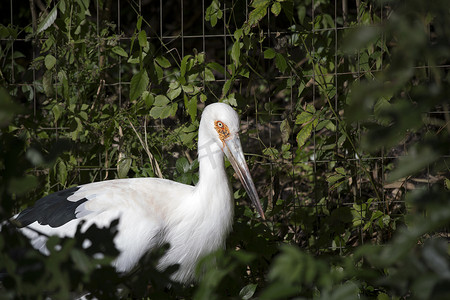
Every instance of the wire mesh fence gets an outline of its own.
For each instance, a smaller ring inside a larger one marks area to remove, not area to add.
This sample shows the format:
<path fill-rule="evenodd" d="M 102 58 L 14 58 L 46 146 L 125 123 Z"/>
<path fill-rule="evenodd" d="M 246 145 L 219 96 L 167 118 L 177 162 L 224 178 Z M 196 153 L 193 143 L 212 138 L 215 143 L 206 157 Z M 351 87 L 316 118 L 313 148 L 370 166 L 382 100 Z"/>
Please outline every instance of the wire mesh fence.
<path fill-rule="evenodd" d="M 364 243 L 387 241 L 406 210 L 404 191 L 444 180 L 448 165 L 443 171 L 431 172 L 434 164 L 414 176 L 402 177 L 388 182 L 387 177 L 394 167 L 395 160 L 407 155 L 409 147 L 422 137 L 414 131 L 394 144 L 373 151 L 358 145 L 371 144 L 364 140 L 366 129 L 361 118 L 347 124 L 344 112 L 356 83 L 373 80 L 392 65 L 387 37 L 382 34 L 371 40 L 370 46 L 348 50 L 348 37 L 358 25 L 376 32 L 391 15 L 391 6 L 368 1 L 301 1 L 271 2 L 265 6 L 262 18 L 242 32 L 243 24 L 249 24 L 255 16 L 258 1 L 65 1 L 53 2 L 31 1 L 30 14 L 23 12 L 22 3 L 11 0 L 2 4 L 4 28 L 27 28 L 0 40 L 4 55 L 1 59 L 3 76 L 15 96 L 32 109 L 34 118 L 43 121 L 34 130 L 32 140 L 69 138 L 82 143 L 100 143 L 86 152 L 79 148 L 73 157 L 66 157 L 51 168 L 35 169 L 36 174 L 49 177 L 45 190 L 59 189 L 73 184 L 114 178 L 125 157 L 131 176 L 156 175 L 142 144 L 124 136 L 137 137 L 132 126 L 143 136 L 167 177 L 176 178 L 184 172 L 173 166 L 184 156 L 195 171 L 195 127 L 188 128 L 195 121 L 197 108 L 202 109 L 206 103 L 221 100 L 235 105 L 242 115 L 243 143 L 258 190 L 271 216 L 273 234 L 284 240 L 292 241 L 314 252 L 342 251 Z M 139 65 L 152 70 L 148 91 L 155 96 L 179 89 L 170 85 L 175 77 L 183 76 L 183 64 L 195 58 L 202 70 L 170 101 L 176 107 L 164 118 L 151 118 L 148 113 L 156 104 L 154 98 L 144 114 L 138 104 L 145 96 L 133 97 L 133 76 L 140 72 Z M 427 114 L 429 131 L 447 130 L 449 106 L 438 105 Z M 93 110 L 107 111 L 113 106 L 125 116 L 108 128 L 100 128 L 90 137 L 84 133 L 89 123 L 100 124 L 114 115 L 90 116 Z M 450 65 L 445 61 L 430 65 L 422 61 L 407 67 L 428 82 L 437 68 L 447 77 Z M 72 8 L 90 26 L 75 21 L 61 22 L 58 15 Z M 391 100 L 392 96 L 381 93 L 374 114 Z M 30 35 L 46 27 L 45 22 L 54 27 L 52 35 Z M 195 114 L 186 113 L 191 100 L 195 98 Z M 71 110 L 75 116 L 71 121 L 63 120 L 64 113 Z M 432 41 L 436 34 L 430 24 L 427 36 Z M 242 193 L 236 192 L 237 202 L 243 202 Z M 102 134 L 102 130 L 109 131 L 109 142 Z M 141 58 L 143 52 L 157 61 Z M 241 50 L 239 56 L 234 49 L 236 43 Z M 66 49 L 58 43 L 65 39 Z M 136 44 L 142 44 L 136 55 Z M 87 48 L 86 56 L 78 55 Z M 75 71 L 69 76 L 67 67 Z M 442 158 L 448 162 L 448 152 Z"/>

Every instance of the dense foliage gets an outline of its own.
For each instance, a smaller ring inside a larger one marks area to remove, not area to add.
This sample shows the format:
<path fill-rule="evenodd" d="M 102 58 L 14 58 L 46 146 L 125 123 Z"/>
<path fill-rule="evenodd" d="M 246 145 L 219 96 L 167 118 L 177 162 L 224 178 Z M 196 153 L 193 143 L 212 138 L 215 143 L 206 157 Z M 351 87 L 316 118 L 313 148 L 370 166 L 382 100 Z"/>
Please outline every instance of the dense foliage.
<path fill-rule="evenodd" d="M 184 6 L 167 1 L 162 12 L 134 2 L 122 3 L 120 10 L 112 0 L 48 0 L 26 8 L 4 0 L 0 6 L 3 21 L 12 10 L 15 18 L 0 26 L 0 138 L 0 192 L 2 229 L 0 239 L 1 292 L 5 298 L 67 298 L 88 293 L 99 298 L 128 297 L 217 299 L 222 298 L 261 299 L 310 298 L 333 299 L 446 299 L 450 298 L 450 267 L 448 235 L 450 221 L 449 172 L 450 126 L 449 95 L 450 11 L 446 0 L 426 1 L 344 1 L 342 6 L 331 0 L 252 0 L 247 8 L 246 1 L 212 1 L 203 8 L 200 0 Z M 148 254 L 131 274 L 116 274 L 110 263 L 117 253 L 113 245 L 116 223 L 109 228 L 92 228 L 73 239 L 49 238 L 52 255 L 46 257 L 31 248 L 8 218 L 46 194 L 78 184 L 114 178 L 160 176 L 188 184 L 197 183 L 196 137 L 201 112 L 206 104 L 221 101 L 231 104 L 242 116 L 242 139 L 252 173 L 269 219 L 266 223 L 256 217 L 241 186 L 235 182 L 236 214 L 232 233 L 227 242 L 227 249 L 206 257 L 198 267 L 201 283 L 189 287 L 176 285 L 166 288 L 171 269 L 159 273 L 154 267 L 164 249 Z M 203 28 L 204 38 L 185 40 L 184 36 Z M 99 241 L 86 250 L 81 246 L 85 238 Z M 185 24 L 180 34 L 179 17 L 181 9 Z M 156 20 L 164 14 L 165 25 Z"/>

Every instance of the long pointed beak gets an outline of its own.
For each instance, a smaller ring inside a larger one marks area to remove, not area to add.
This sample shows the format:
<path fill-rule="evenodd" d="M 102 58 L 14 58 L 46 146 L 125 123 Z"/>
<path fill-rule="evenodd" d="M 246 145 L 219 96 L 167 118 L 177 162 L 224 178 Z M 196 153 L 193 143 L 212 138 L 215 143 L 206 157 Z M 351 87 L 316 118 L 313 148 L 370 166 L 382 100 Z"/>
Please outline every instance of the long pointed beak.
<path fill-rule="evenodd" d="M 265 220 L 265 216 L 261 205 L 259 199 L 255 186 L 252 179 L 247 165 L 244 156 L 242 148 L 239 137 L 237 134 L 232 138 L 225 141 L 224 153 L 225 153 L 238 176 L 241 182 L 246 190 L 248 195 L 253 203 L 257 211 L 260 215 L 263 220 Z"/>

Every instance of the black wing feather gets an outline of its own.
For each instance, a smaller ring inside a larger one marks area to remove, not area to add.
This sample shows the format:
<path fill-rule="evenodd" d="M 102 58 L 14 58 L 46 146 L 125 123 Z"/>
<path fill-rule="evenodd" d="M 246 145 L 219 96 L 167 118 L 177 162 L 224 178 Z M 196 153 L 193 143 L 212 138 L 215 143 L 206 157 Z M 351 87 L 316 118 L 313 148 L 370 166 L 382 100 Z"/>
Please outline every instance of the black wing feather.
<path fill-rule="evenodd" d="M 46 196 L 38 200 L 33 207 L 27 208 L 18 215 L 16 219 L 21 224 L 20 227 L 25 227 L 37 221 L 42 225 L 49 225 L 52 227 L 59 227 L 76 218 L 75 211 L 78 206 L 87 201 L 87 199 L 83 198 L 75 202 L 67 200 L 67 198 L 74 194 L 81 187 L 73 187 Z"/>

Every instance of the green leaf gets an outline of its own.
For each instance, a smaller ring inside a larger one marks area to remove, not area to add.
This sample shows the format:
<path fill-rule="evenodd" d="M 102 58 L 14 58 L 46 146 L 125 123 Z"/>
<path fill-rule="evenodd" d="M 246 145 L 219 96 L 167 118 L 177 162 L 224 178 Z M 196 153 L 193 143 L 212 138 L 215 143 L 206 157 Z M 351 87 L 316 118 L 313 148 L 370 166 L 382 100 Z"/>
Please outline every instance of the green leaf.
<path fill-rule="evenodd" d="M 344 168 L 340 167 L 337 167 L 335 170 L 338 174 L 347 175 L 347 174 Z"/>
<path fill-rule="evenodd" d="M 189 55 L 186 55 L 182 60 L 180 66 L 180 70 L 181 76 L 185 76 L 186 72 L 189 71 L 189 67 L 188 60 L 193 56 Z"/>
<path fill-rule="evenodd" d="M 31 175 L 26 175 L 26 176 L 18 178 L 14 177 L 9 180 L 8 185 L 8 191 L 10 194 L 14 194 L 18 196 L 26 194 L 26 193 L 31 191 L 37 187 L 38 183 L 38 181 L 36 177 Z"/>
<path fill-rule="evenodd" d="M 157 95 L 155 99 L 154 105 L 160 107 L 165 106 L 170 103 L 170 100 L 164 95 Z"/>
<path fill-rule="evenodd" d="M 45 30 L 51 26 L 55 21 L 57 17 L 57 13 L 58 11 L 57 9 L 58 5 L 55 5 L 48 15 L 42 21 L 39 25 L 37 29 L 37 33 L 39 33 Z"/>
<path fill-rule="evenodd" d="M 175 116 L 178 109 L 178 104 L 176 103 L 172 103 L 172 105 L 171 105 L 169 113 L 172 117 Z"/>
<path fill-rule="evenodd" d="M 233 81 L 230 79 L 226 81 L 223 87 L 222 92 L 222 97 L 224 97 L 228 92 L 230 88 Z"/>
<path fill-rule="evenodd" d="M 166 107 L 167 106 L 162 107 L 158 106 L 154 106 L 150 111 L 150 116 L 155 119 L 157 119 L 161 118 L 161 116 L 163 112 L 163 111 Z"/>
<path fill-rule="evenodd" d="M 137 30 L 140 31 L 141 29 L 143 17 L 140 15 L 138 18 L 136 26 Z"/>
<path fill-rule="evenodd" d="M 188 172 L 190 167 L 189 161 L 184 157 L 180 157 L 176 162 L 176 169 L 180 174 Z"/>
<path fill-rule="evenodd" d="M 132 159 L 128 157 L 124 157 L 126 158 L 123 158 L 119 161 L 117 166 L 118 176 L 120 178 L 126 178 L 128 177 L 128 173 L 131 167 Z"/>
<path fill-rule="evenodd" d="M 282 9 L 287 18 L 290 22 L 292 22 L 294 17 L 294 1 L 292 0 L 289 0 L 285 1 L 279 1 L 282 7 Z M 298 5 L 300 6 L 296 6 L 296 9 L 303 6 Z"/>
<path fill-rule="evenodd" d="M 91 271 L 94 267 L 90 260 L 90 257 L 85 254 L 84 252 L 77 249 L 73 249 L 70 253 L 72 259 L 76 268 L 80 270 L 82 272 L 86 274 Z"/>
<path fill-rule="evenodd" d="M 275 2 L 272 4 L 271 11 L 275 16 L 278 16 L 281 11 L 281 3 L 279 2 Z"/>
<path fill-rule="evenodd" d="M 234 62 L 236 67 L 240 66 L 239 65 L 240 51 L 240 44 L 242 44 L 238 41 L 234 42 L 231 52 L 231 57 Z"/>
<path fill-rule="evenodd" d="M 392 172 L 388 174 L 386 181 L 393 182 L 399 179 L 411 175 L 413 175 L 417 172 L 425 168 L 434 162 L 439 158 L 439 153 L 435 151 L 432 147 L 426 146 L 418 150 L 414 146 L 409 152 L 411 153 L 407 156 L 401 157 L 399 159 L 398 165 Z"/>
<path fill-rule="evenodd" d="M 257 286 L 257 284 L 249 284 L 245 286 L 240 290 L 239 295 L 243 300 L 247 300 L 252 298 L 256 290 Z"/>
<path fill-rule="evenodd" d="M 130 85 L 130 100 L 133 101 L 137 99 L 146 90 L 149 83 L 149 78 L 146 70 L 144 69 L 139 72 L 132 77 Z"/>
<path fill-rule="evenodd" d="M 62 70 L 58 72 L 58 79 L 61 84 L 62 82 L 62 93 L 65 100 L 69 100 L 69 88 L 67 76 L 65 71 L 63 70 Z"/>
<path fill-rule="evenodd" d="M 72 123 L 71 129 L 72 129 L 71 133 L 70 133 L 72 140 L 76 140 L 79 138 L 80 134 L 83 130 L 83 124 L 80 118 L 75 116 L 72 122 L 74 121 L 76 122 Z"/>
<path fill-rule="evenodd" d="M 197 96 L 193 96 L 194 97 L 190 97 L 192 98 L 188 100 L 186 109 L 191 118 L 191 121 L 194 122 L 196 118 L 197 114 Z"/>
<path fill-rule="evenodd" d="M 196 60 L 198 64 L 203 64 L 205 61 L 205 53 L 202 52 L 195 55 L 195 60 Z"/>
<path fill-rule="evenodd" d="M 268 156 L 272 159 L 274 160 L 278 158 L 279 152 L 276 148 L 270 147 L 268 148 L 267 148 L 263 150 L 263 154 Z"/>
<path fill-rule="evenodd" d="M 161 118 L 159 119 L 164 119 L 172 115 L 172 116 L 176 113 L 177 109 L 177 104 L 173 102 L 171 106 L 170 104 L 170 100 L 164 95 L 157 95 L 155 99 L 154 106 L 150 111 L 150 116 L 156 119 Z"/>
<path fill-rule="evenodd" d="M 112 51 L 116 54 L 123 57 L 128 57 L 128 55 L 126 51 L 121 47 L 120 46 L 116 46 L 112 48 Z"/>
<path fill-rule="evenodd" d="M 215 77 L 211 70 L 209 68 L 205 68 L 204 70 L 205 71 L 201 73 L 203 78 L 204 78 L 205 81 L 210 82 L 215 81 Z"/>
<path fill-rule="evenodd" d="M 308 112 L 304 111 L 297 115 L 297 117 L 295 123 L 295 124 L 300 125 L 302 125 L 308 122 L 313 118 L 313 114 L 312 114 Z"/>
<path fill-rule="evenodd" d="M 213 0 L 206 10 L 205 19 L 206 21 L 210 22 L 211 26 L 213 27 L 217 24 L 217 20 L 222 18 L 223 17 L 223 13 L 221 9 L 220 11 L 220 6 L 221 2 L 217 0 Z"/>
<path fill-rule="evenodd" d="M 326 178 L 327 182 L 331 185 L 340 180 L 343 178 L 344 178 L 344 176 L 340 174 L 335 174 L 331 175 Z"/>
<path fill-rule="evenodd" d="M 66 10 L 66 2 L 64 1 L 59 1 L 59 8 L 62 14 L 65 14 Z"/>
<path fill-rule="evenodd" d="M 52 107 L 52 112 L 54 116 L 55 120 L 56 123 L 60 117 L 61 116 L 63 111 L 64 111 L 63 107 L 59 104 L 58 103 L 56 104 Z"/>
<path fill-rule="evenodd" d="M 67 167 L 63 160 L 59 160 L 57 164 L 58 174 L 57 172 L 58 181 L 61 185 L 65 186 L 67 181 Z"/>
<path fill-rule="evenodd" d="M 287 68 L 287 64 L 286 60 L 282 54 L 278 53 L 276 53 L 275 60 L 276 67 L 280 70 L 280 72 L 284 73 Z"/>
<path fill-rule="evenodd" d="M 386 293 L 379 293 L 376 299 L 379 300 L 388 300 L 392 299 L 390 295 L 389 297 Z"/>
<path fill-rule="evenodd" d="M 182 85 L 182 89 L 185 93 L 192 94 L 195 92 L 195 88 L 194 85 L 190 84 L 186 84 L 188 85 Z"/>
<path fill-rule="evenodd" d="M 237 74 L 246 78 L 249 78 L 250 74 L 250 72 L 248 68 L 243 67 L 242 69 L 241 67 L 239 73 Z"/>
<path fill-rule="evenodd" d="M 153 63 L 155 72 L 156 72 L 158 83 L 161 83 L 162 79 L 163 79 L 164 73 L 161 67 L 155 62 Z"/>
<path fill-rule="evenodd" d="M 233 35 L 236 41 L 241 39 L 241 38 L 243 34 L 243 30 L 241 29 L 237 29 L 234 33 Z"/>
<path fill-rule="evenodd" d="M 146 32 L 143 30 L 142 30 L 139 32 L 138 39 L 140 47 L 144 48 L 146 47 L 148 42 L 147 39 Z"/>
<path fill-rule="evenodd" d="M 46 68 L 49 70 L 53 68 L 56 63 L 56 59 L 53 55 L 49 54 L 47 56 L 46 54 L 45 60 L 44 60 Z"/>
<path fill-rule="evenodd" d="M 270 4 L 270 0 L 253 0 L 250 5 L 251 7 L 256 8 L 266 6 L 266 7 Z"/>
<path fill-rule="evenodd" d="M 296 287 L 286 283 L 280 281 L 270 285 L 266 288 L 264 290 L 259 296 L 258 299 L 263 300 L 289 299 L 294 299 L 294 296 L 298 294 L 298 287 Z"/>
<path fill-rule="evenodd" d="M 253 6 L 255 2 L 256 2 L 258 6 L 256 6 L 254 10 L 252 10 L 249 14 L 248 24 L 251 26 L 255 26 L 262 18 L 266 16 L 267 12 L 267 9 L 270 3 L 270 1 L 266 0 L 262 0 L 260 1 L 254 1 L 252 5 Z"/>
<path fill-rule="evenodd" d="M 142 93 L 142 97 L 147 108 L 150 108 L 153 104 L 155 100 L 155 97 L 149 91 L 145 91 Z"/>
<path fill-rule="evenodd" d="M 275 57 L 276 53 L 274 49 L 270 48 L 269 48 L 264 51 L 264 58 L 267 59 L 273 59 Z"/>
<path fill-rule="evenodd" d="M 361 49 L 377 40 L 382 32 L 383 28 L 380 26 L 360 26 L 356 28 L 349 31 L 344 37 L 341 47 L 343 51 L 349 54 L 354 54 L 357 49 Z"/>
<path fill-rule="evenodd" d="M 306 15 L 306 7 L 304 6 L 299 6 L 297 9 L 297 15 L 300 22 L 300 24 L 303 24 L 304 23 L 304 19 Z"/>
<path fill-rule="evenodd" d="M 155 58 L 156 62 L 163 68 L 169 68 L 171 65 L 170 61 L 166 58 L 162 56 L 159 56 Z"/>
<path fill-rule="evenodd" d="M 169 90 L 167 92 L 167 96 L 170 100 L 174 100 L 176 98 L 180 95 L 182 91 L 182 87 L 180 86 L 178 86 L 178 87 L 174 89 L 170 89 L 169 87 Z"/>
<path fill-rule="evenodd" d="M 221 74 L 225 74 L 225 68 L 221 65 L 215 62 L 211 62 L 207 64 L 207 67 L 220 73 Z"/>
<path fill-rule="evenodd" d="M 287 143 L 289 139 L 291 133 L 291 129 L 289 123 L 290 122 L 286 119 L 284 119 L 281 123 L 280 128 L 282 140 L 283 144 Z"/>
<path fill-rule="evenodd" d="M 297 139 L 298 147 L 301 148 L 306 142 L 311 135 L 313 127 L 313 123 L 311 122 L 309 123 L 301 129 L 297 135 Z"/>
<path fill-rule="evenodd" d="M 53 97 L 54 94 L 53 79 L 52 71 L 48 70 L 44 73 L 44 75 L 42 81 L 44 91 L 47 97 Z"/>
<path fill-rule="evenodd" d="M 314 106 L 315 105 L 309 104 L 307 104 L 306 109 L 306 111 L 312 113 L 312 114 L 316 112 L 316 110 Z"/>
<path fill-rule="evenodd" d="M 229 104 L 231 106 L 236 107 L 237 105 L 236 96 L 235 98 L 235 93 L 232 93 L 227 96 L 228 97 L 223 98 L 223 102 Z"/>

